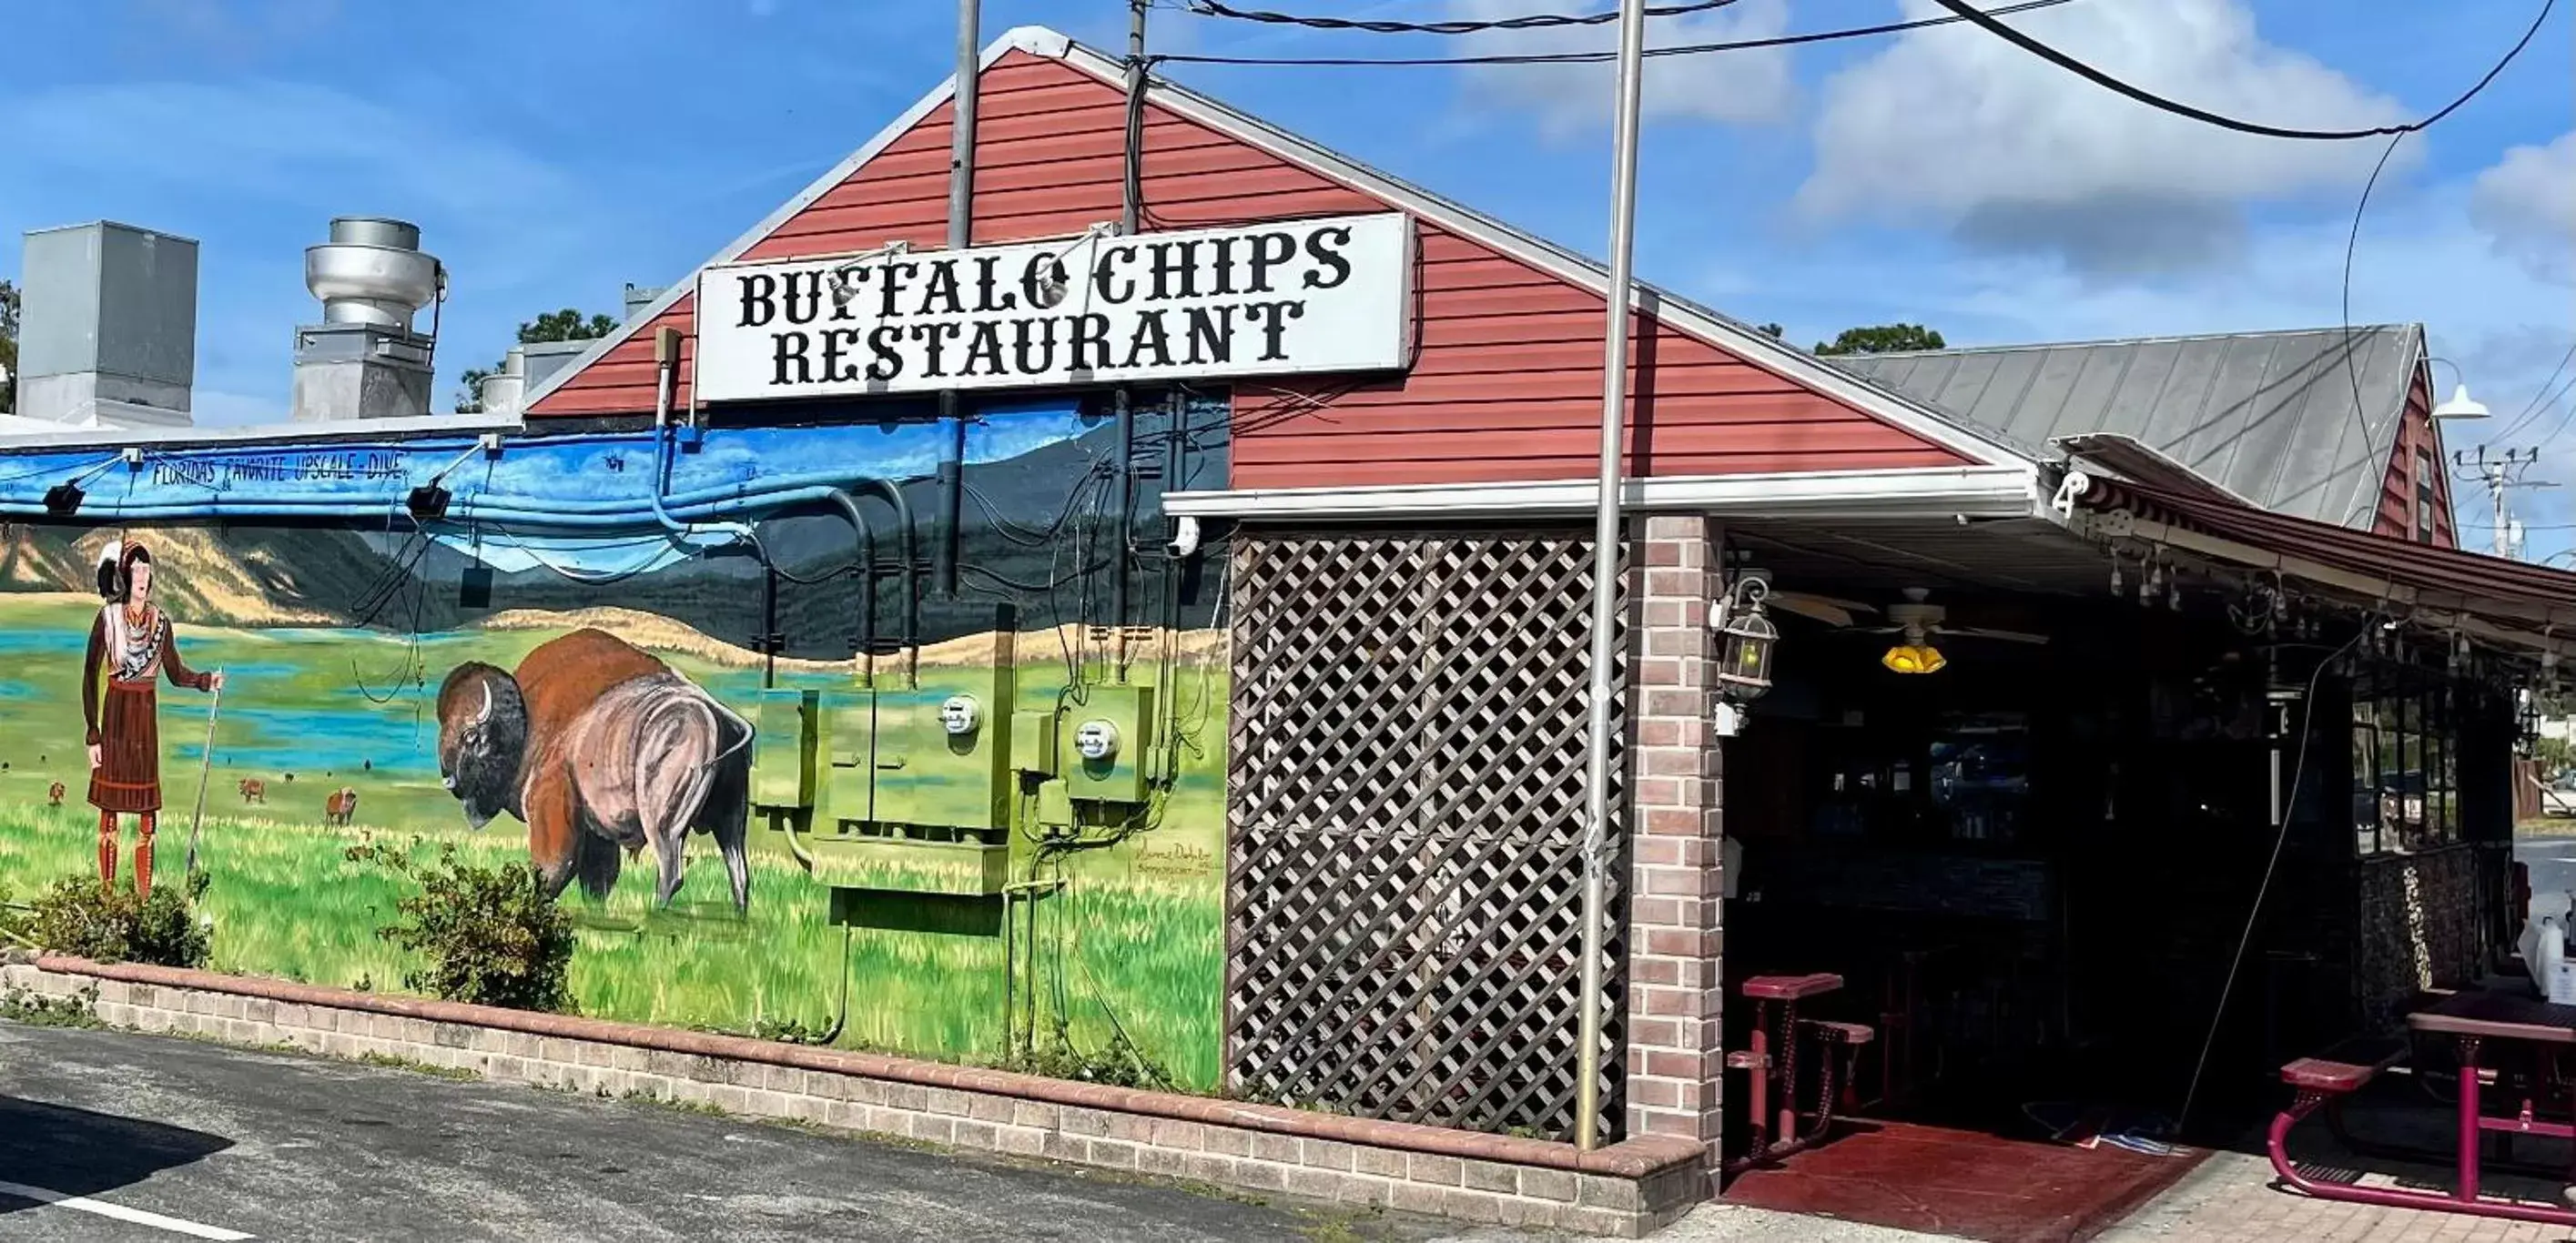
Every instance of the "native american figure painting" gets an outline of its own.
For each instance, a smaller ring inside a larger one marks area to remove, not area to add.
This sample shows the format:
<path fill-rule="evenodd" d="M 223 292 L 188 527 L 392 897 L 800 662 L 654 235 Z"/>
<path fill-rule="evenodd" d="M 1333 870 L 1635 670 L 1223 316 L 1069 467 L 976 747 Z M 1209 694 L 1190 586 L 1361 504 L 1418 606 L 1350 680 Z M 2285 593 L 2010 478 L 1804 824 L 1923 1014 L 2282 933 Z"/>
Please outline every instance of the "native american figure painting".
<path fill-rule="evenodd" d="M 110 544 L 99 566 L 99 587 L 105 602 L 89 636 L 82 683 L 90 772 L 89 803 L 99 810 L 98 855 L 102 886 L 113 889 L 118 856 L 120 815 L 136 815 L 140 834 L 134 857 L 134 887 L 138 896 L 149 895 L 153 837 L 162 800 L 159 778 L 160 746 L 155 683 L 165 674 L 172 684 L 210 693 L 223 685 L 222 672 L 193 672 L 181 661 L 169 619 L 150 601 L 153 565 L 147 548 L 129 541 Z"/>

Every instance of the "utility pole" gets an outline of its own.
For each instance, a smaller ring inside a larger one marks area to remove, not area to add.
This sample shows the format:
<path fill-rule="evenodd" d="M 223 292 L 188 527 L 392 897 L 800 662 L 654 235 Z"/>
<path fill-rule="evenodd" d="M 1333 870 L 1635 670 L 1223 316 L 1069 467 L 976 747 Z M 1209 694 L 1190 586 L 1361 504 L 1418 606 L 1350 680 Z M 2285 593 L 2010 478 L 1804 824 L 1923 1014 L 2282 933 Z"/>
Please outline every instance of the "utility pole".
<path fill-rule="evenodd" d="M 1588 742 L 1581 866 L 1582 874 L 1577 1057 L 1576 1147 L 1592 1151 L 1599 1135 L 1603 987 L 1601 925 L 1606 913 L 1605 876 L 1609 851 L 1609 767 L 1612 739 L 1616 614 L 1623 534 L 1621 484 L 1632 290 L 1633 229 L 1645 17 L 1643 0 L 1621 0 L 1616 83 L 1613 196 L 1605 339 L 1605 362 L 1591 610 Z"/>
<path fill-rule="evenodd" d="M 2554 482 L 2527 480 L 2521 476 L 2537 463 L 2539 451 L 2536 446 L 2518 450 L 2509 448 L 2491 454 L 2487 446 L 2479 445 L 2473 459 L 2467 451 L 2455 451 L 2455 462 L 2463 479 L 2474 478 L 2483 483 L 2489 493 L 2492 509 L 2492 550 L 2497 557 L 2517 559 L 2520 524 L 2512 518 L 2508 502 L 2509 492 L 2516 487 L 2556 487 Z"/>

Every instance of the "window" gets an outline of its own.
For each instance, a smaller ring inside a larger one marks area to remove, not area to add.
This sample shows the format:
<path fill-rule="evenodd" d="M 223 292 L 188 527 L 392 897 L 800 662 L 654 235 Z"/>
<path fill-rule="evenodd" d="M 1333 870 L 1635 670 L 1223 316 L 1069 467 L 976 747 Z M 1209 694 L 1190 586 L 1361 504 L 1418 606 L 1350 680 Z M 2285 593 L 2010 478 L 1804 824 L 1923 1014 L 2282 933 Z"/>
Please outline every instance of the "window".
<path fill-rule="evenodd" d="M 2415 451 L 2415 502 L 2417 539 L 2421 542 L 2432 543 L 2435 539 L 2438 495 L 2436 486 L 2439 476 L 2431 450 L 2420 445 Z"/>
<path fill-rule="evenodd" d="M 2359 853 L 2411 853 L 2453 843 L 2459 839 L 2451 717 L 2446 687 L 2409 671 L 2393 669 L 2355 682 L 2352 728 L 2353 820 Z"/>

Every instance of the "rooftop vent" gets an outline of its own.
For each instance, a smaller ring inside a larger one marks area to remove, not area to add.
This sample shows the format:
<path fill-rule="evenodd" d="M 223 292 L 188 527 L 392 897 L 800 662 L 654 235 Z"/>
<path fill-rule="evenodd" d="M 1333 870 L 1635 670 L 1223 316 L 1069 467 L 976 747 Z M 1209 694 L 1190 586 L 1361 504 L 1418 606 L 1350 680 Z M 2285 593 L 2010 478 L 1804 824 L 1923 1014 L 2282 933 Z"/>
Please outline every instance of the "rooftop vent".
<path fill-rule="evenodd" d="M 384 218 L 344 217 L 330 221 L 329 242 L 306 249 L 306 286 L 323 304 L 322 323 L 297 329 L 292 418 L 304 421 L 425 416 L 429 414 L 435 339 L 412 330 L 416 312 L 443 297 L 447 273 L 437 258 L 419 250 L 420 230 L 412 223 Z"/>

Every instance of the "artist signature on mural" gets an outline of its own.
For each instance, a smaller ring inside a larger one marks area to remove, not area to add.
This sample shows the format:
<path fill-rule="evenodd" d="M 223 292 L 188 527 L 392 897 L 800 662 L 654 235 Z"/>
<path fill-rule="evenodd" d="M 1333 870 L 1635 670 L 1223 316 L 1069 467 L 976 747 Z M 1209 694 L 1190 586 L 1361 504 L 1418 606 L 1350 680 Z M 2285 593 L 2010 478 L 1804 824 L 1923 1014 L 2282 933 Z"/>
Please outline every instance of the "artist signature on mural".
<path fill-rule="evenodd" d="M 1197 877 L 1209 874 L 1214 868 L 1214 852 L 1207 847 L 1182 843 L 1150 844 L 1142 849 L 1136 863 L 1136 869 L 1140 874 Z"/>

